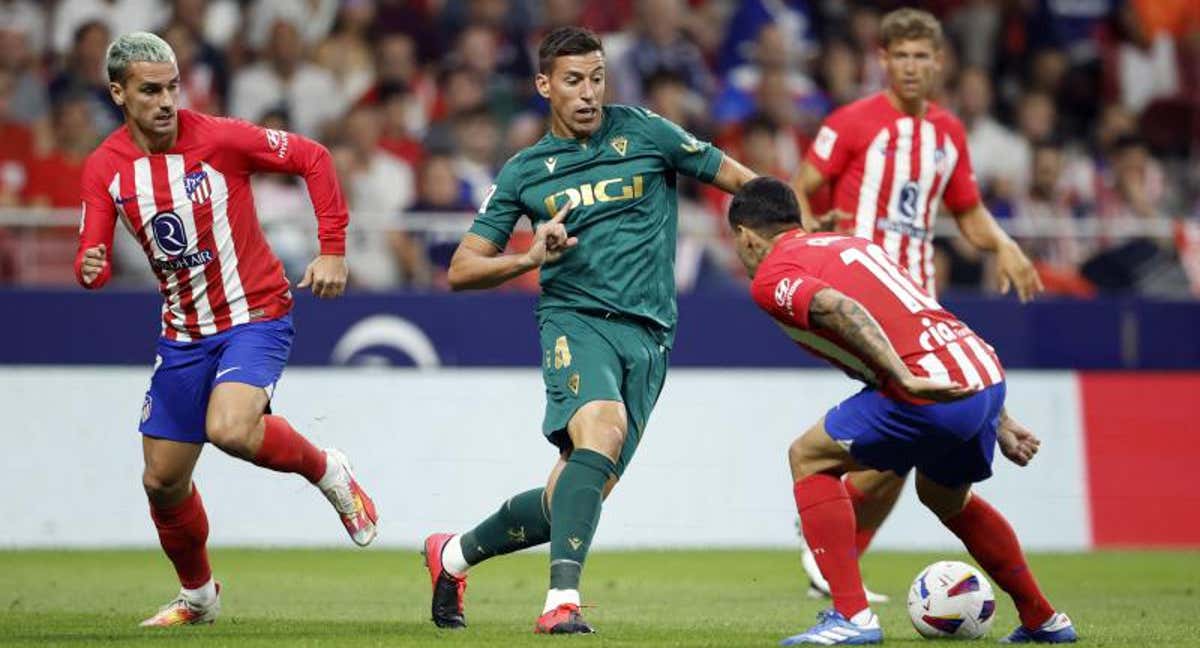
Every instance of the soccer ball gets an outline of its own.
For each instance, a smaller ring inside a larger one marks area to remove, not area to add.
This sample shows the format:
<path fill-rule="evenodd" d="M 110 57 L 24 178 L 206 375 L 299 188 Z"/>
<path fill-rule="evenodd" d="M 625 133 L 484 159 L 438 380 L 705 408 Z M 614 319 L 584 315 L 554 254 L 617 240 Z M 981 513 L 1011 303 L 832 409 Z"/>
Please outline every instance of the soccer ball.
<path fill-rule="evenodd" d="M 933 564 L 921 571 L 912 584 L 908 597 L 908 609 L 911 621 L 918 633 L 927 638 L 937 638 L 976 639 L 986 634 L 994 621 L 995 599 L 991 584 L 980 572 L 965 563 L 954 561 L 942 561 Z"/>

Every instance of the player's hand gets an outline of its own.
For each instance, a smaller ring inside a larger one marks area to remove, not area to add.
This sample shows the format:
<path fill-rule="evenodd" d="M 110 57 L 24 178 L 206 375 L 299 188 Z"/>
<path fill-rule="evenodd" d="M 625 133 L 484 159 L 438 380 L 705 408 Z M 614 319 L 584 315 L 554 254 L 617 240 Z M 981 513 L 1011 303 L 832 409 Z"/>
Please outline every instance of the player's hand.
<path fill-rule="evenodd" d="M 1032 263 L 1016 244 L 1010 241 L 1000 246 L 997 255 L 998 268 L 1000 276 L 1000 293 L 1007 294 L 1014 285 L 1021 303 L 1028 302 L 1038 293 L 1044 291 L 1044 287 Z"/>
<path fill-rule="evenodd" d="M 525 255 L 526 262 L 532 267 L 540 267 L 545 264 L 555 262 L 578 243 L 578 238 L 569 236 L 563 223 L 573 204 L 568 201 L 550 220 L 537 226 L 535 232 L 533 243 Z"/>
<path fill-rule="evenodd" d="M 837 224 L 842 218 L 844 213 L 836 209 L 832 209 L 824 214 L 814 216 L 815 224 L 815 228 L 808 231 L 817 232 L 831 232 L 835 231 Z"/>
<path fill-rule="evenodd" d="M 1040 440 L 1027 428 L 1005 413 L 1001 417 L 1000 423 L 997 433 L 997 441 L 1003 455 L 1018 466 L 1026 466 L 1036 454 L 1040 447 Z"/>
<path fill-rule="evenodd" d="M 320 255 L 309 264 L 301 281 L 297 284 L 297 288 L 305 288 L 311 285 L 313 294 L 319 298 L 334 298 L 343 294 L 348 279 L 348 269 L 344 256 L 336 255 Z"/>
<path fill-rule="evenodd" d="M 978 392 L 978 388 L 974 386 L 964 386 L 956 383 L 930 379 L 910 374 L 899 382 L 902 389 L 915 397 L 936 402 L 946 402 L 958 400 L 972 395 Z"/>
<path fill-rule="evenodd" d="M 90 285 L 102 271 L 106 262 L 107 250 L 105 244 L 101 244 L 87 249 L 84 252 L 81 264 L 81 275 L 84 282 Z"/>

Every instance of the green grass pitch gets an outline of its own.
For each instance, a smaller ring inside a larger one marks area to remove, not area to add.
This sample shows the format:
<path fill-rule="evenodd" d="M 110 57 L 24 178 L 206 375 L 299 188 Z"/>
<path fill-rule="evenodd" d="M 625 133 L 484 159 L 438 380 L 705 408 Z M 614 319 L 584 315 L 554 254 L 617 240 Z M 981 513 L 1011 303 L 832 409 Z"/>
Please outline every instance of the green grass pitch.
<path fill-rule="evenodd" d="M 211 553 L 218 578 L 224 582 L 223 615 L 215 626 L 146 631 L 135 624 L 173 596 L 176 582 L 167 562 L 157 551 L 0 551 L 0 646 L 103 645 L 156 646 L 541 646 L 564 643 L 603 646 L 768 646 L 809 626 L 821 604 L 804 597 L 797 551 L 664 551 L 596 552 L 589 560 L 584 582 L 586 617 L 600 632 L 592 637 L 540 637 L 530 634 L 547 582 L 546 554 L 530 553 L 492 560 L 473 571 L 467 596 L 468 630 L 451 632 L 436 630 L 428 620 L 429 584 L 418 553 L 380 550 L 256 550 L 216 549 Z M 1030 561 L 1051 600 L 1073 617 L 1086 646 L 1200 646 L 1200 552 L 1103 552 L 1087 554 L 1037 554 Z M 879 552 L 864 558 L 864 571 L 872 588 L 892 595 L 896 602 L 875 608 L 882 616 L 887 644 L 925 644 L 910 627 L 903 601 L 911 578 L 928 562 L 964 555 Z M 993 643 L 1016 624 L 1016 613 L 1007 598 L 1000 596 L 997 622 L 985 643 Z"/>

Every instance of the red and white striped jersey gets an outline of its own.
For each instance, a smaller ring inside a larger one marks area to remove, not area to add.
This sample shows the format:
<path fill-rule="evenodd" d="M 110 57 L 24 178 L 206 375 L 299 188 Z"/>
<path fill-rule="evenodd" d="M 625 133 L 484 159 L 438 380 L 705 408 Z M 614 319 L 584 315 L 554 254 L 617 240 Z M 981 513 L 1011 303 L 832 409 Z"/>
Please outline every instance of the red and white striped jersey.
<path fill-rule="evenodd" d="M 164 337 L 187 342 L 217 333 L 239 324 L 280 317 L 291 311 L 292 298 L 282 265 L 269 247 L 257 220 L 249 178 L 256 171 L 281 172 L 304 176 L 317 215 L 321 254 L 344 255 L 348 213 L 328 150 L 316 142 L 291 133 L 263 129 L 246 122 L 178 110 L 178 142 L 164 154 L 147 154 L 136 145 L 126 126 L 115 131 L 87 159 L 83 179 L 83 213 L 75 268 L 77 280 L 88 289 L 100 288 L 112 274 L 110 262 L 90 285 L 83 282 L 80 270 L 84 250 L 103 243 L 111 253 L 115 223 L 118 216 L 143 249 L 160 284 L 164 300 L 162 315 Z"/>
<path fill-rule="evenodd" d="M 843 214 L 836 231 L 875 241 L 928 292 L 934 295 L 933 224 L 942 199 L 953 213 L 962 213 L 978 204 L 980 199 L 967 148 L 965 130 L 956 116 L 930 101 L 923 117 L 909 116 L 893 106 L 884 91 L 841 107 L 830 115 L 823 124 L 805 158 L 834 188 L 834 208 Z"/>
<path fill-rule="evenodd" d="M 915 375 L 953 381 L 965 385 L 990 386 L 1004 381 L 1003 369 L 994 349 L 914 282 L 909 274 L 891 259 L 880 246 L 860 238 L 837 234 L 807 234 L 799 230 L 782 236 L 757 270 L 751 289 L 756 303 L 770 314 L 796 343 L 844 370 L 853 377 L 880 388 L 890 398 L 922 404 L 895 385 L 882 369 L 858 354 L 837 334 L 810 329 L 809 308 L 814 295 L 823 288 L 833 288 L 858 302 L 873 316 L 903 361 Z"/>

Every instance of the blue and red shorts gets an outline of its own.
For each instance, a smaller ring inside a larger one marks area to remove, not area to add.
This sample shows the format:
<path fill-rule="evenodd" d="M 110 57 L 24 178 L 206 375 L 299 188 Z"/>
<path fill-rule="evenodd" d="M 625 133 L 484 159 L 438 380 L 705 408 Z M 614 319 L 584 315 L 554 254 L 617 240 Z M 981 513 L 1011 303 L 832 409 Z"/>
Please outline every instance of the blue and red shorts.
<path fill-rule="evenodd" d="M 264 388 L 270 398 L 288 360 L 294 333 L 292 318 L 290 314 L 277 319 L 242 324 L 196 341 L 182 342 L 159 338 L 155 368 L 142 408 L 139 430 L 145 436 L 183 442 L 201 444 L 207 440 L 205 422 L 209 398 L 213 387 L 222 382 L 242 383 Z"/>
<path fill-rule="evenodd" d="M 825 417 L 825 427 L 830 437 L 847 447 L 851 455 L 861 464 L 880 470 L 891 470 L 903 476 L 914 467 L 923 475 L 944 486 L 955 487 L 985 480 L 992 475 L 991 465 L 994 454 L 999 418 L 1004 405 L 1006 386 L 1000 382 L 969 397 L 954 402 L 916 405 L 891 399 L 872 388 L 865 389 L 831 409 Z"/>

